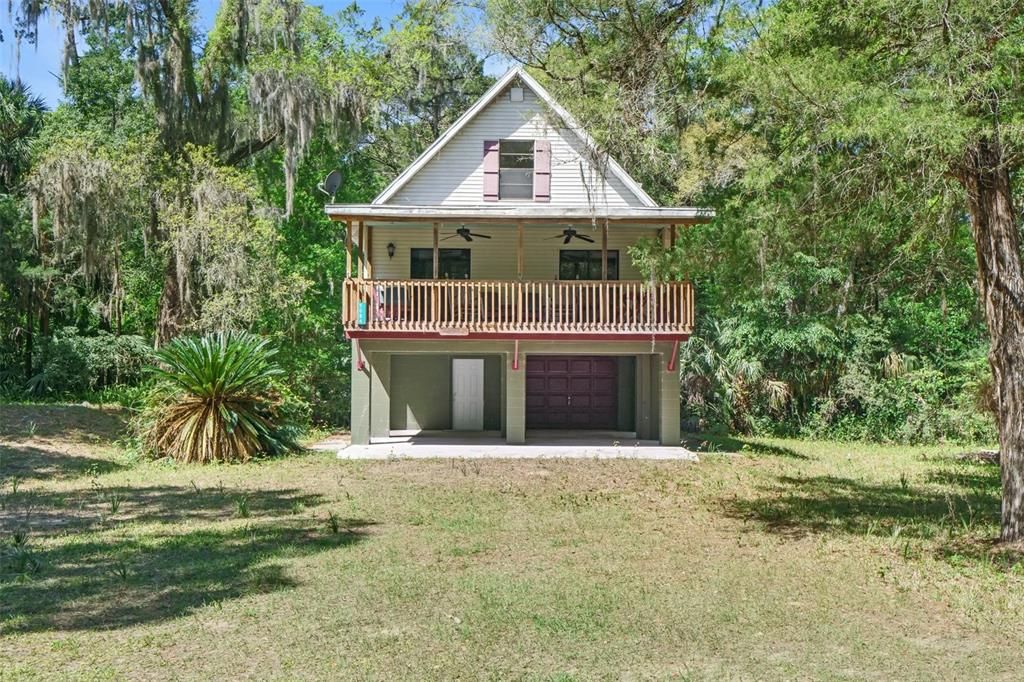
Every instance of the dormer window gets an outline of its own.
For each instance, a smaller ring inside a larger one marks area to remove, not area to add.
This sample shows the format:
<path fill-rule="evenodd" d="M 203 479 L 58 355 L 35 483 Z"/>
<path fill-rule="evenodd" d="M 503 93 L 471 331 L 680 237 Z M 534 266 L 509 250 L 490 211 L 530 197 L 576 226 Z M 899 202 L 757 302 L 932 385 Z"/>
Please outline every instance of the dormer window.
<path fill-rule="evenodd" d="M 534 166 L 534 140 L 500 140 L 499 145 L 499 199 L 534 199 L 534 184 L 533 180 Z"/>

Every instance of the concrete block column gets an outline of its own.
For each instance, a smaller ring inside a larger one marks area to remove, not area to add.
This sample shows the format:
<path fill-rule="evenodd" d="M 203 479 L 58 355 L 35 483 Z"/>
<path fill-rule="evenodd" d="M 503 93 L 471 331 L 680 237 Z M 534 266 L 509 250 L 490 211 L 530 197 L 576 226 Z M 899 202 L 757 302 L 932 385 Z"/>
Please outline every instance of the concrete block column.
<path fill-rule="evenodd" d="M 525 355 L 521 354 L 519 360 L 519 369 L 513 369 L 513 354 L 509 353 L 506 357 L 506 380 L 505 385 L 506 407 L 505 411 L 506 425 L 506 442 L 512 444 L 520 444 L 525 443 L 525 396 L 526 388 Z"/>
<path fill-rule="evenodd" d="M 657 413 L 656 406 L 652 406 L 653 394 L 651 383 L 653 374 L 652 369 L 651 355 L 644 354 L 636 356 L 636 368 L 635 377 L 637 402 L 635 420 L 635 429 L 640 440 L 651 440 L 655 438 L 658 425 L 656 419 Z"/>
<path fill-rule="evenodd" d="M 370 372 L 370 400 L 369 435 L 370 439 L 387 438 L 390 434 L 390 391 L 391 353 L 375 352 L 370 354 L 370 360 L 368 365 Z"/>
<path fill-rule="evenodd" d="M 659 374 L 661 378 L 660 403 L 660 444 L 668 446 L 679 446 L 681 442 L 680 425 L 680 390 L 681 386 L 678 365 L 672 371 L 668 371 L 667 367 L 670 360 L 670 351 L 656 356 L 660 361 Z"/>
<path fill-rule="evenodd" d="M 359 358 L 356 351 L 356 344 L 352 343 L 351 378 L 350 436 L 352 444 L 368 444 L 370 436 L 370 383 L 371 385 L 369 365 L 362 370 L 358 369 Z"/>

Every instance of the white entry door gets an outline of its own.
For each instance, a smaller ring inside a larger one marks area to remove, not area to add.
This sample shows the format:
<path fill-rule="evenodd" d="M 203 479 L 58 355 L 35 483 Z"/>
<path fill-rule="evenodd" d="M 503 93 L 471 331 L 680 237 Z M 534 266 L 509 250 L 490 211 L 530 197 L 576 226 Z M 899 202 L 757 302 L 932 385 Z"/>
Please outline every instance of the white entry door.
<path fill-rule="evenodd" d="M 454 358 L 452 362 L 452 391 L 453 395 L 452 412 L 453 429 L 461 431 L 483 431 L 484 359 L 466 359 Z"/>

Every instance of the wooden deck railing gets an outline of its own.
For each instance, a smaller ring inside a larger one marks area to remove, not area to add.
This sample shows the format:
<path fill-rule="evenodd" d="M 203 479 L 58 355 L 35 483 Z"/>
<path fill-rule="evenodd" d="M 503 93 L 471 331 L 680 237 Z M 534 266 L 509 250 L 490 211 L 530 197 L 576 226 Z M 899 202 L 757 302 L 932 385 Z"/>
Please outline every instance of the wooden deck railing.
<path fill-rule="evenodd" d="M 396 332 L 513 333 L 667 333 L 688 334 L 692 332 L 694 317 L 693 286 L 688 282 L 648 283 L 636 281 L 493 281 L 471 280 L 381 280 L 347 279 L 344 286 L 343 322 L 348 330 Z M 364 304 L 364 318 L 360 319 L 360 304 Z"/>

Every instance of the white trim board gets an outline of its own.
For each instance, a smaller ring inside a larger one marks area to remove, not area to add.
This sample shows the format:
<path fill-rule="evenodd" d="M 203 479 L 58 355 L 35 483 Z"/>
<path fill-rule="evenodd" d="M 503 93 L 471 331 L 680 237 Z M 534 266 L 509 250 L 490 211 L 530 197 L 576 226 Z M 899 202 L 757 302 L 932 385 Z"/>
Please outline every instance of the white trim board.
<path fill-rule="evenodd" d="M 554 207 L 534 205 L 502 205 L 471 207 L 376 204 L 329 204 L 325 208 L 327 214 L 336 219 L 362 219 L 455 222 L 471 222 L 477 220 L 500 220 L 514 223 L 519 220 L 549 222 L 588 222 L 594 220 L 620 222 L 651 222 L 661 224 L 709 222 L 715 215 L 714 209 L 683 207 L 624 207 L 618 208 Z"/>

